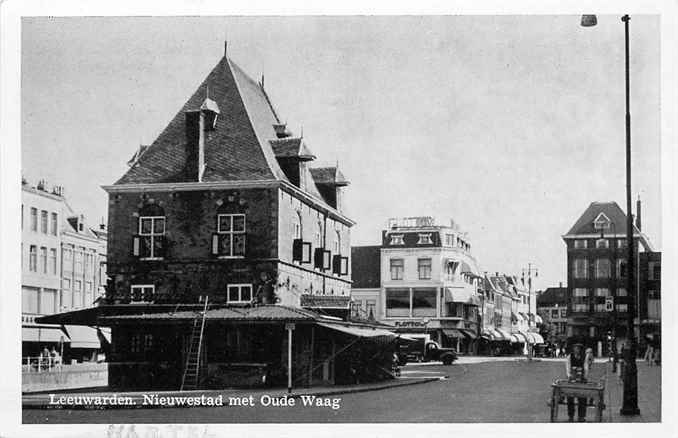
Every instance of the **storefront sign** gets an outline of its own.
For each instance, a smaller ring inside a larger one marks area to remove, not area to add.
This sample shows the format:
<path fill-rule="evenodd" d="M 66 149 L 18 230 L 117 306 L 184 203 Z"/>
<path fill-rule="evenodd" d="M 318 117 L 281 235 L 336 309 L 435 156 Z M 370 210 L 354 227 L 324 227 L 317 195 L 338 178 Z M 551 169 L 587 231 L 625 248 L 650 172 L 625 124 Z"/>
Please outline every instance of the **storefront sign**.
<path fill-rule="evenodd" d="M 395 321 L 394 325 L 397 327 L 426 327 L 428 323 L 428 321 L 418 320 L 409 320 L 405 321 Z"/>

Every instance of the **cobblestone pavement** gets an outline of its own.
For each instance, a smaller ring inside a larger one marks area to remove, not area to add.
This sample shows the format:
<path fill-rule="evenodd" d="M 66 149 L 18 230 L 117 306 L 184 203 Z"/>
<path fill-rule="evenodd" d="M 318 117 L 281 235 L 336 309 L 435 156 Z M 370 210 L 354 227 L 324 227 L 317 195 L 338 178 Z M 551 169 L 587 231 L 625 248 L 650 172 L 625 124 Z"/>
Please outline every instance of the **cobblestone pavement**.
<path fill-rule="evenodd" d="M 403 378 L 449 376 L 445 379 L 417 385 L 365 392 L 327 396 L 339 399 L 337 409 L 327 406 L 304 406 L 299 400 L 294 407 L 263 407 L 257 398 L 255 407 L 235 406 L 215 408 L 204 407 L 187 409 L 179 408 L 87 411 L 65 410 L 23 410 L 23 423 L 161 423 L 170 422 L 193 423 L 253 423 L 398 422 L 549 422 L 549 410 L 546 404 L 550 394 L 550 383 L 565 374 L 563 360 L 530 361 L 510 359 L 472 362 L 463 359 L 451 367 L 437 364 L 411 365 L 403 367 Z M 608 407 L 604 414 L 604 421 L 629 421 L 652 422 L 660 421 L 661 367 L 647 367 L 643 362 L 638 362 L 639 402 L 641 417 L 620 417 L 618 413 L 621 402 L 621 384 L 618 377 L 607 373 L 609 363 L 594 363 L 592 378 L 607 378 L 606 403 Z M 566 419 L 565 409 L 561 409 L 561 421 Z M 594 415 L 591 409 L 588 414 L 589 421 Z"/>

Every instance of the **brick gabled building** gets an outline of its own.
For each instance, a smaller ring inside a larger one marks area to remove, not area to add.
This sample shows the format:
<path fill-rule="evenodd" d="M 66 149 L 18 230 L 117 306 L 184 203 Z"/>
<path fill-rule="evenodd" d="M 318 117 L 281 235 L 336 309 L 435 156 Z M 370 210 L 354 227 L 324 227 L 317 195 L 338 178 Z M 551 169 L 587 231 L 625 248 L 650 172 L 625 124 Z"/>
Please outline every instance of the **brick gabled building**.
<path fill-rule="evenodd" d="M 627 281 L 626 264 L 627 257 L 626 224 L 626 215 L 616 202 L 592 202 L 563 237 L 567 247 L 567 335 L 570 340 L 582 342 L 599 351 L 605 346 L 608 331 L 615 336 L 619 345 L 626 337 L 626 323 L 630 306 L 637 292 L 637 283 L 634 283 L 632 291 L 627 291 Z M 634 255 L 638 269 L 638 251 L 652 251 L 650 242 L 637 226 L 640 221 L 640 201 L 638 201 L 637 223 L 633 225 Z M 634 277 L 637 282 L 638 278 L 637 272 Z"/>
<path fill-rule="evenodd" d="M 212 303 L 247 303 L 253 300 L 260 303 L 347 310 L 351 283 L 349 270 L 350 228 L 355 223 L 341 212 L 341 193 L 348 182 L 337 168 L 308 168 L 315 158 L 303 138 L 290 134 L 274 109 L 263 87 L 248 76 L 228 57 L 224 56 L 153 143 L 139 150 L 130 161 L 130 169 L 114 185 L 103 187 L 109 194 L 108 274 L 112 278 L 107 297 L 111 303 L 197 303 L 206 295 Z"/>

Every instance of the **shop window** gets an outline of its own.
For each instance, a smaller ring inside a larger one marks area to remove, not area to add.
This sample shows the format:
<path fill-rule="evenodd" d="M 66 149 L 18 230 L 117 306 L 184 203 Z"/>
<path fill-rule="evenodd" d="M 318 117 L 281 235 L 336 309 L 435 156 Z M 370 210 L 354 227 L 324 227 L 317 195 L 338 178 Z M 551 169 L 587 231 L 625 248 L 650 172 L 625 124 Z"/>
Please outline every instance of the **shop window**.
<path fill-rule="evenodd" d="M 431 280 L 431 263 L 432 263 L 430 258 L 423 258 L 418 260 L 418 278 L 421 280 Z"/>
<path fill-rule="evenodd" d="M 390 264 L 391 280 L 403 280 L 404 270 L 404 259 L 390 259 Z"/>
<path fill-rule="evenodd" d="M 165 216 L 140 216 L 138 223 L 138 236 L 134 236 L 133 249 L 133 254 L 143 259 L 160 259 L 164 257 L 165 241 L 165 224 L 166 220 Z"/>
<path fill-rule="evenodd" d="M 155 286 L 151 284 L 145 284 L 141 285 L 131 285 L 131 302 L 144 302 L 149 303 L 153 301 L 155 292 Z"/>
<path fill-rule="evenodd" d="M 245 257 L 246 231 L 246 218 L 244 214 L 219 214 L 218 217 L 217 233 L 213 235 L 212 250 L 212 254 L 222 257 Z"/>
<path fill-rule="evenodd" d="M 376 319 L 376 300 L 366 300 L 366 311 L 367 317 L 370 321 Z"/>
<path fill-rule="evenodd" d="M 416 288 L 412 290 L 412 317 L 430 317 L 436 315 L 436 289 L 430 288 Z"/>
<path fill-rule="evenodd" d="M 385 290 L 386 302 L 386 317 L 410 317 L 410 293 L 409 289 L 397 289 L 389 288 Z"/>
<path fill-rule="evenodd" d="M 362 302 L 360 301 L 356 301 L 351 303 L 351 312 L 352 318 L 359 319 L 363 317 L 362 308 Z"/>
<path fill-rule="evenodd" d="M 252 284 L 233 284 L 227 286 L 227 303 L 248 303 L 252 301 Z"/>

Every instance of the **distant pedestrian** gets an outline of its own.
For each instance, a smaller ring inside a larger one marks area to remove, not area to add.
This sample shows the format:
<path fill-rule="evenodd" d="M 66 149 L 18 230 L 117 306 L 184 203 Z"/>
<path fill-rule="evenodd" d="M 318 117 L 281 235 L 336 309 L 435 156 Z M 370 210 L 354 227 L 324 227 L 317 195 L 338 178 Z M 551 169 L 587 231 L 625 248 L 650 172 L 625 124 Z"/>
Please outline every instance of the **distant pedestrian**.
<path fill-rule="evenodd" d="M 587 348 L 585 352 L 585 356 L 588 364 L 589 370 L 589 372 L 592 368 L 594 362 L 594 358 L 593 349 L 591 348 Z"/>
<path fill-rule="evenodd" d="M 566 363 L 566 370 L 568 381 L 576 383 L 586 383 L 588 378 L 589 366 L 583 351 L 583 346 L 580 344 L 575 344 L 570 355 L 568 357 Z M 587 403 L 587 398 L 577 397 L 577 404 L 578 422 L 585 422 Z M 575 407 L 574 409 L 575 402 L 574 397 L 567 397 L 567 405 L 568 417 L 570 422 L 574 422 Z"/>
<path fill-rule="evenodd" d="M 645 356 L 645 361 L 648 366 L 652 366 L 653 365 L 654 355 L 654 349 L 652 345 L 648 344 L 646 349 Z"/>

